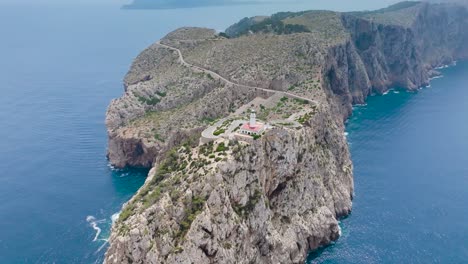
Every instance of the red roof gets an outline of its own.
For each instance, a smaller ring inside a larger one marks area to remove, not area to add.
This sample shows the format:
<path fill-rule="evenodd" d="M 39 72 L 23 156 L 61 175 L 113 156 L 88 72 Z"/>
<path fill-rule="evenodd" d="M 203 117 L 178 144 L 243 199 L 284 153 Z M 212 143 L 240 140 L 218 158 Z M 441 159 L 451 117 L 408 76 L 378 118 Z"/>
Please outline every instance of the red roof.
<path fill-rule="evenodd" d="M 257 123 L 255 126 L 251 127 L 249 122 L 245 123 L 241 128 L 243 130 L 245 130 L 253 132 L 258 132 L 262 129 L 264 125 L 262 124 Z"/>

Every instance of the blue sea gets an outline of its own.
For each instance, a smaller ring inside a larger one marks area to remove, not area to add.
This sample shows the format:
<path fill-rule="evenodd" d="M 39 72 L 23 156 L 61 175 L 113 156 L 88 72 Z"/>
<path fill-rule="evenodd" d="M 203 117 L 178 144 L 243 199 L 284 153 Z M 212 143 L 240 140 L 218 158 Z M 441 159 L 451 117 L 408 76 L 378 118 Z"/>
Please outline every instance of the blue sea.
<path fill-rule="evenodd" d="M 385 95 L 370 97 L 366 105 L 354 107 L 353 115 L 347 123 L 348 139 L 354 164 L 355 196 L 352 214 L 341 222 L 343 236 L 335 244 L 310 255 L 308 263 L 468 263 L 468 86 L 468 62 L 460 62 L 457 66 L 442 70 L 444 78 L 434 79 L 430 86 L 415 92 L 407 92 L 397 88 Z"/>
<path fill-rule="evenodd" d="M 182 26 L 203 26 L 222 30 L 242 17 L 288 10 L 294 11 L 322 7 L 311 4 L 220 7 L 154 11 L 125 11 L 114 5 L 45 5 L 40 1 L 32 6 L 0 3 L 0 177 L 0 263 L 102 263 L 112 218 L 143 183 L 148 171 L 144 169 L 114 170 L 105 159 L 107 138 L 104 122 L 106 108 L 109 102 L 123 93 L 122 80 L 133 59 L 140 51 L 172 30 Z M 468 92 L 465 88 L 468 65 L 462 62 L 458 66 L 444 71 L 445 78 L 434 80 L 431 87 L 415 93 L 395 92 L 371 98 L 366 106 L 356 108 L 347 128 L 355 167 L 356 197 L 353 214 L 342 222 L 343 236 L 336 244 L 311 255 L 311 262 L 326 263 L 436 262 L 455 263 L 468 259 L 468 210 L 466 204 L 468 200 L 467 135 Z"/>

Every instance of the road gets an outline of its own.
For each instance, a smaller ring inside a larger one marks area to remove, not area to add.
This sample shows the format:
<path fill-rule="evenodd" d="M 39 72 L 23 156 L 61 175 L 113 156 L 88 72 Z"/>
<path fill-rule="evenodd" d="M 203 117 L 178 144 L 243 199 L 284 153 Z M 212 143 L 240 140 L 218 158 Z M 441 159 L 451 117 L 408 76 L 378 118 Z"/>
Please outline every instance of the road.
<path fill-rule="evenodd" d="M 208 69 L 193 65 L 185 61 L 182 53 L 179 49 L 163 44 L 159 40 L 156 44 L 167 49 L 177 52 L 179 56 L 179 62 L 185 66 L 210 75 L 214 78 L 222 81 L 226 83 L 231 85 L 249 89 L 253 89 L 257 91 L 261 91 L 273 93 L 278 93 L 284 96 L 295 99 L 304 100 L 310 103 L 314 103 L 314 101 L 308 98 L 303 97 L 287 92 L 274 90 L 258 87 L 249 86 L 235 83 L 220 75 L 219 74 Z"/>

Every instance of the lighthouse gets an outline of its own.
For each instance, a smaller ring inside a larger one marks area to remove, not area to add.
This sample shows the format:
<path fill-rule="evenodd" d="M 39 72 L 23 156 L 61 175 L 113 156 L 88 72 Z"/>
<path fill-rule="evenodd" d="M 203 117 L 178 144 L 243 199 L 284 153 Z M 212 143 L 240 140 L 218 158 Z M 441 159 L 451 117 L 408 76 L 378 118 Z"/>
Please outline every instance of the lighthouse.
<path fill-rule="evenodd" d="M 256 114 L 255 110 L 252 110 L 250 115 L 250 119 L 249 126 L 252 128 L 256 127 Z"/>
<path fill-rule="evenodd" d="M 262 134 L 265 130 L 265 126 L 262 122 L 257 122 L 256 117 L 256 113 L 253 109 L 250 112 L 250 117 L 249 121 L 244 123 L 240 128 L 240 133 L 242 134 L 251 136 L 256 135 L 258 136 Z"/>

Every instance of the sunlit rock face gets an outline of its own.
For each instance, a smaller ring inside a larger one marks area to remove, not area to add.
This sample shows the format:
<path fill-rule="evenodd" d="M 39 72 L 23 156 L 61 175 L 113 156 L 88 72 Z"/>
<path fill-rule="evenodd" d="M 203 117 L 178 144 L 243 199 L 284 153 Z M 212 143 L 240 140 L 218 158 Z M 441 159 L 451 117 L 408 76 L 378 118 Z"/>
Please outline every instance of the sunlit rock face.
<path fill-rule="evenodd" d="M 258 17 L 243 20 L 222 34 L 203 28 L 182 28 L 173 32 L 141 53 L 135 60 L 125 79 L 125 94 L 112 102 L 108 109 L 106 122 L 109 134 L 109 159 L 116 167 L 139 166 L 152 168 L 146 184 L 124 207 L 119 219 L 113 227 L 105 263 L 302 263 L 308 252 L 339 238 L 338 219 L 349 214 L 352 208 L 353 186 L 352 166 L 342 123 L 349 116 L 353 104 L 364 103 L 369 94 L 386 92 L 390 87 L 399 86 L 412 90 L 427 84 L 437 66 L 467 57 L 468 13 L 464 6 L 405 2 L 385 9 L 371 12 L 340 13 L 324 11 L 282 13 L 269 17 Z M 266 100 L 275 96 L 282 99 L 269 106 L 263 105 L 258 114 L 264 121 L 302 111 L 308 112 L 299 118 L 300 126 L 279 125 L 256 140 L 245 142 L 234 139 L 223 139 L 199 146 L 200 133 L 216 120 L 231 116 L 240 108 L 248 106 L 258 96 Z M 298 100 L 285 93 L 309 99 Z"/>

